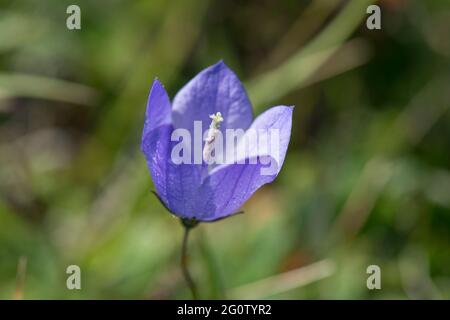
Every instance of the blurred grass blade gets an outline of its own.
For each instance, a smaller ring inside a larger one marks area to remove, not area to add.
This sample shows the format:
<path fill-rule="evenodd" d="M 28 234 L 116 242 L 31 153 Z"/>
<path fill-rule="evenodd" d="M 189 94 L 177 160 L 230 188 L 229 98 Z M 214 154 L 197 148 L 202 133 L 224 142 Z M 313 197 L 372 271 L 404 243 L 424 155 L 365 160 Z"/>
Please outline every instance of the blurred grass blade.
<path fill-rule="evenodd" d="M 294 55 L 284 63 L 278 67 L 250 81 L 247 85 L 249 95 L 256 108 L 259 109 L 272 101 L 280 98 L 295 89 L 301 88 L 309 77 L 310 77 L 339 49 L 346 40 L 355 30 L 365 15 L 367 6 L 374 2 L 373 0 L 363 0 L 359 1 L 350 1 L 332 22 L 314 39 L 303 49 Z"/>
<path fill-rule="evenodd" d="M 2 97 L 11 98 L 19 97 L 38 98 L 84 105 L 94 105 L 97 99 L 97 94 L 95 90 L 87 86 L 80 84 L 59 79 L 33 75 L 14 73 L 0 73 L 0 92 Z"/>
<path fill-rule="evenodd" d="M 367 63 L 372 56 L 372 51 L 367 41 L 361 38 L 357 38 L 349 41 L 342 45 L 333 56 L 329 59 L 321 66 L 317 70 L 312 76 L 305 80 L 301 86 L 296 89 L 305 87 L 325 80 L 354 69 Z"/>
<path fill-rule="evenodd" d="M 16 279 L 16 288 L 14 296 L 15 301 L 16 300 L 22 300 L 24 295 L 25 280 L 26 276 L 27 264 L 27 259 L 25 256 L 21 256 L 19 259 L 17 270 Z"/>
<path fill-rule="evenodd" d="M 328 17 L 337 9 L 341 1 L 339 0 L 317 0 L 311 2 L 308 6 L 276 44 L 268 56 L 261 64 L 258 70 L 264 71 L 275 67 L 279 63 L 287 58 L 311 38 L 314 34 L 318 33 Z"/>
<path fill-rule="evenodd" d="M 234 289 L 230 292 L 229 296 L 234 299 L 255 299 L 267 297 L 285 292 L 294 289 L 298 288 L 330 276 L 335 272 L 336 268 L 335 263 L 331 260 L 326 259 L 310 265 L 260 280 Z"/>
<path fill-rule="evenodd" d="M 367 161 L 341 212 L 336 220 L 335 229 L 331 234 L 343 235 L 347 240 L 357 235 L 366 222 L 376 203 L 395 171 L 395 157 L 420 143 L 440 117 L 444 115 L 450 107 L 448 91 L 446 89 L 450 80 L 447 75 L 438 75 L 433 78 L 413 97 L 411 101 L 396 118 L 392 125 L 386 130 L 375 135 L 377 141 L 390 141 L 390 143 L 379 144 L 375 155 Z M 368 145 L 375 145 L 370 141 Z"/>

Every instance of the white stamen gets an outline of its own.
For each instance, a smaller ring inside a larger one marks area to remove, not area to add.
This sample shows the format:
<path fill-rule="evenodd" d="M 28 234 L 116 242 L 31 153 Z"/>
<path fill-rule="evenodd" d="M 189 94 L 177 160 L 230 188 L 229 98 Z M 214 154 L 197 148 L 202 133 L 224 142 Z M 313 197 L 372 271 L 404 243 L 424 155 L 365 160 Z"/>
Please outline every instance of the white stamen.
<path fill-rule="evenodd" d="M 207 136 L 205 140 L 205 143 L 203 151 L 203 160 L 207 163 L 209 164 L 211 160 L 211 151 L 213 150 L 214 146 L 214 142 L 216 138 L 218 133 L 220 132 L 219 127 L 220 129 L 220 123 L 224 121 L 224 120 L 220 112 L 215 113 L 217 114 L 213 114 L 209 116 L 212 120 L 212 121 L 208 130 Z"/>

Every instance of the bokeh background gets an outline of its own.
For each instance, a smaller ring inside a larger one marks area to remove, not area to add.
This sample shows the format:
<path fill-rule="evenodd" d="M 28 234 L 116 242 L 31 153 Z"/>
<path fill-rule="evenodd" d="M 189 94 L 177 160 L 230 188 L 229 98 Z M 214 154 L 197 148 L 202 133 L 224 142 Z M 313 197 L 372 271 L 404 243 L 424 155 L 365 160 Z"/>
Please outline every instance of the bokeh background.
<path fill-rule="evenodd" d="M 1 0 L 0 5 L 0 298 L 53 299 L 139 298 L 144 299 L 191 298 L 179 268 L 182 227 L 151 194 L 152 183 L 139 147 L 146 100 L 153 77 L 158 76 L 172 97 L 182 85 L 203 68 L 223 59 L 243 80 L 257 115 L 272 105 L 295 105 L 292 138 L 284 168 L 275 182 L 260 189 L 244 207 L 245 214 L 195 228 L 189 241 L 190 267 L 202 298 L 349 299 L 446 299 L 450 297 L 450 1 L 390 0 L 377 1 L 382 10 L 382 30 L 366 29 L 366 8 L 374 1 L 300 0 L 270 1 L 207 1 L 120 0 L 106 1 Z M 83 289 L 71 291 L 66 288 L 66 266 L 73 264 L 81 266 Z M 66 28 L 66 6 L 76 3 L 81 7 L 81 31 L 71 31 Z M 367 266 L 378 265 L 381 269 L 382 290 L 367 290 Z"/>

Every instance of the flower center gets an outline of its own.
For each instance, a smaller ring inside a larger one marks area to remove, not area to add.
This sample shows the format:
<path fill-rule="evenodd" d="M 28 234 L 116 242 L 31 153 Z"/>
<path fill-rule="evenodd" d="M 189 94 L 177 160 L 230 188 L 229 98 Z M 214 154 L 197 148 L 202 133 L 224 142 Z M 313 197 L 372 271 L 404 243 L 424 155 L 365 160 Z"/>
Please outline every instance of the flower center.
<path fill-rule="evenodd" d="M 215 113 L 217 114 L 213 114 L 209 116 L 212 120 L 208 130 L 203 151 L 203 159 L 206 163 L 210 164 L 212 158 L 211 154 L 213 149 L 214 149 L 214 142 L 216 138 L 219 133 L 220 123 L 224 121 L 224 120 L 220 112 Z"/>

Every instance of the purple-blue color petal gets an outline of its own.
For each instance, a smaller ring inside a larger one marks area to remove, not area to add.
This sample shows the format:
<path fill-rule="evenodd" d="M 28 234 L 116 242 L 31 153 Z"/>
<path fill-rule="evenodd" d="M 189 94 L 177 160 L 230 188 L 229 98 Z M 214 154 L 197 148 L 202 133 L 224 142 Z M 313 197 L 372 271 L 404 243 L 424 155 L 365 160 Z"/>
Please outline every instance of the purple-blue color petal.
<path fill-rule="evenodd" d="M 144 127 L 142 136 L 141 151 L 145 154 L 150 172 L 157 192 L 164 203 L 169 207 L 168 196 L 166 187 L 167 155 L 170 150 L 170 135 L 172 131 L 171 110 L 170 100 L 163 86 L 159 81 L 155 79 L 151 88 L 147 104 Z"/>
<path fill-rule="evenodd" d="M 220 62 L 207 68 L 202 71 L 190 81 L 178 92 L 173 101 L 173 123 L 175 128 L 185 128 L 192 132 L 194 121 L 202 121 L 203 131 L 207 129 L 211 121 L 209 116 L 217 112 L 221 112 L 224 122 L 220 124 L 223 132 L 228 128 L 236 129 L 239 128 L 246 130 L 251 124 L 252 120 L 252 107 L 245 90 L 240 81 L 233 71 L 228 68 L 221 60 Z"/>
<path fill-rule="evenodd" d="M 260 152 L 255 149 L 250 151 L 249 158 L 259 157 L 265 160 L 271 160 L 275 167 L 268 173 L 262 174 L 262 170 L 267 169 L 268 165 L 264 165 L 260 160 L 253 165 L 248 158 L 246 164 L 232 164 L 220 166 L 214 169 L 202 185 L 196 201 L 200 204 L 198 210 L 201 215 L 198 219 L 206 221 L 218 219 L 236 212 L 251 195 L 264 184 L 272 182 L 278 174 L 284 161 L 290 137 L 292 122 L 292 115 L 293 107 L 278 106 L 270 109 L 265 112 L 258 117 L 251 126 L 250 129 L 279 129 L 279 142 L 277 150 L 271 149 Z"/>
<path fill-rule="evenodd" d="M 195 214 L 195 206 L 196 192 L 200 185 L 200 180 L 199 171 L 196 165 L 184 164 L 175 165 L 170 158 L 172 147 L 177 142 L 171 142 L 170 139 L 173 129 L 171 117 L 171 107 L 168 95 L 160 82 L 155 80 L 151 89 L 148 101 L 141 148 L 146 157 L 148 166 L 157 192 L 159 196 L 166 206 L 175 214 L 181 217 L 193 217 Z"/>

